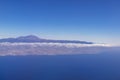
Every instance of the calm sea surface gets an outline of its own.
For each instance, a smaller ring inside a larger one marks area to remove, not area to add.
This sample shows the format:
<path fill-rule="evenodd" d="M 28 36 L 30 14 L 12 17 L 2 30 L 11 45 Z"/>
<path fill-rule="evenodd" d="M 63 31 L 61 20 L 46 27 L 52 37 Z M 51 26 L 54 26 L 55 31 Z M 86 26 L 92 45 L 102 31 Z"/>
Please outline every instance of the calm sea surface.
<path fill-rule="evenodd" d="M 68 55 L 62 56 L 12 56 L 0 57 L 0 80 L 120 80 L 120 54 L 116 54 L 114 53 L 112 54 L 101 54 L 93 55 L 95 54 L 85 55 L 74 55 L 66 56 Z"/>

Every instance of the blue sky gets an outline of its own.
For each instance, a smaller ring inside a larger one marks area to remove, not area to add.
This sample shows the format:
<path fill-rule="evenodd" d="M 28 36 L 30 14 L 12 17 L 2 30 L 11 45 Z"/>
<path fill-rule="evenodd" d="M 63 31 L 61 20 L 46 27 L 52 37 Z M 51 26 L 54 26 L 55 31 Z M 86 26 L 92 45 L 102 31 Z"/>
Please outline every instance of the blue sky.
<path fill-rule="evenodd" d="M 39 36 L 43 38 L 62 39 L 83 40 L 96 42 L 105 43 L 120 44 L 120 36 L 119 38 L 120 30 L 120 4 L 119 6 L 120 1 L 118 0 L 0 0 L 0 38 L 7 37 L 14 37 L 24 35 L 34 34 Z"/>

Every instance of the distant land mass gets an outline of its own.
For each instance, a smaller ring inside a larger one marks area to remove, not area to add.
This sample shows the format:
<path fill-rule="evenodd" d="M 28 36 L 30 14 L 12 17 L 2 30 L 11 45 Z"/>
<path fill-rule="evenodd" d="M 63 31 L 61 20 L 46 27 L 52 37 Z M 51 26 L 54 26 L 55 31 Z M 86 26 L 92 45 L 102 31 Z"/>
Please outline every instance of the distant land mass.
<path fill-rule="evenodd" d="M 36 36 L 32 35 L 27 35 L 29 36 L 22 36 L 15 38 L 8 38 L 0 39 L 0 56 L 5 56 L 12 55 L 10 56 L 26 55 L 68 55 L 85 54 L 94 54 L 108 52 L 117 51 L 115 52 L 120 52 L 120 48 L 118 47 L 114 47 L 110 45 L 106 44 L 97 44 L 92 42 L 86 41 L 70 40 L 58 40 L 46 39 L 40 38 Z"/>
<path fill-rule="evenodd" d="M 49 43 L 53 42 L 51 43 L 74 43 L 87 44 L 93 44 L 93 42 L 82 41 L 72 40 L 58 40 L 46 39 L 40 38 L 36 36 L 32 35 L 27 35 L 29 36 L 22 36 L 15 38 L 10 38 L 0 39 L 0 42 L 9 42 L 13 43 L 18 42 L 24 42 L 31 43 L 38 42 L 43 43 L 44 42 Z"/>

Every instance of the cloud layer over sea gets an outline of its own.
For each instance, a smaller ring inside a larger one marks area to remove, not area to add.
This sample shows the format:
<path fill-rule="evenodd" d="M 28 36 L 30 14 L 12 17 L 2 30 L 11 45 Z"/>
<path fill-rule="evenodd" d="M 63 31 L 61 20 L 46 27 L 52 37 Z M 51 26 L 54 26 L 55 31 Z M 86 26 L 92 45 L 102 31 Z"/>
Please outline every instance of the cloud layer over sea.
<path fill-rule="evenodd" d="M 4 43 L 0 43 L 0 56 L 13 55 L 69 55 L 84 54 L 92 54 L 107 53 L 115 52 L 116 54 L 116 52 L 119 53 L 120 51 L 120 47 L 116 46 L 114 46 L 107 44 L 82 44 L 78 43 L 80 44 L 76 43 L 51 43 L 53 42 L 49 43 L 38 43 L 40 42 L 36 43 L 18 43 L 2 42 Z"/>

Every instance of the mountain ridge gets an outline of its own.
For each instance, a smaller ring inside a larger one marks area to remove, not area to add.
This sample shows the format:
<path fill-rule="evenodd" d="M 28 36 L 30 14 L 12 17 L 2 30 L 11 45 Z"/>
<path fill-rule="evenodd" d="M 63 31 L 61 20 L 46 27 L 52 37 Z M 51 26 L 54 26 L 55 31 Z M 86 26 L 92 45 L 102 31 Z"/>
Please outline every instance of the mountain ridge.
<path fill-rule="evenodd" d="M 82 41 L 76 40 L 60 40 L 46 39 L 40 38 L 34 35 L 29 35 L 27 36 L 22 36 L 14 38 L 6 38 L 0 39 L 0 43 L 5 42 L 9 42 L 13 43 L 18 42 L 24 42 L 30 43 L 33 42 L 31 43 L 35 42 L 33 43 L 38 42 L 43 43 L 41 42 L 52 43 L 50 42 L 55 43 L 74 43 L 87 44 L 93 44 L 93 42 Z"/>

